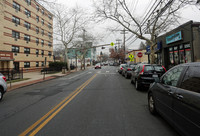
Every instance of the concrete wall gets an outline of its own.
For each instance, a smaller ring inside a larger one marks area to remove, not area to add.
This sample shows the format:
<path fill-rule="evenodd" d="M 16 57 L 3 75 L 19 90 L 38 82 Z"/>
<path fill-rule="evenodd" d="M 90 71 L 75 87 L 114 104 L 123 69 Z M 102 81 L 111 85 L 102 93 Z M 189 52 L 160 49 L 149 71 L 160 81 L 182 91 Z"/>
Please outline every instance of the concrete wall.
<path fill-rule="evenodd" d="M 200 62 L 200 27 L 193 27 L 193 41 L 194 55 L 194 61 L 196 62 Z"/>

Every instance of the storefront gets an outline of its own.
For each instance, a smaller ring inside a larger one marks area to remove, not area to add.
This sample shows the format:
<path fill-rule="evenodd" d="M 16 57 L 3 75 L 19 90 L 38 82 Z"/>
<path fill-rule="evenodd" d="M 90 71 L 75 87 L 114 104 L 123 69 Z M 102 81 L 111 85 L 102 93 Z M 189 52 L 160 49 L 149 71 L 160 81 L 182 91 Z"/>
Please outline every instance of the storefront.
<path fill-rule="evenodd" d="M 157 54 L 157 63 L 163 65 L 168 69 L 176 65 L 184 63 L 200 61 L 200 22 L 198 23 L 194 23 L 191 21 L 190 21 L 167 33 L 157 38 L 158 43 L 162 46 L 162 49 Z"/>
<path fill-rule="evenodd" d="M 6 70 L 14 68 L 13 67 L 13 59 L 14 61 L 13 57 L 13 53 L 11 52 L 4 51 L 0 51 L 0 70 Z"/>

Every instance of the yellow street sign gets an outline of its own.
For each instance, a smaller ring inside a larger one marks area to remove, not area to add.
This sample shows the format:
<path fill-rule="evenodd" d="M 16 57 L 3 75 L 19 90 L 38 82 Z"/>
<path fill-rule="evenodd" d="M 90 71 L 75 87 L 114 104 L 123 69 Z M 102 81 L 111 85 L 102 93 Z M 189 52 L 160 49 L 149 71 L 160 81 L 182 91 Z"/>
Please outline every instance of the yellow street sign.
<path fill-rule="evenodd" d="M 130 61 L 134 61 L 134 56 L 131 54 L 129 55 Z"/>
<path fill-rule="evenodd" d="M 114 43 L 113 42 L 109 45 L 114 46 Z"/>

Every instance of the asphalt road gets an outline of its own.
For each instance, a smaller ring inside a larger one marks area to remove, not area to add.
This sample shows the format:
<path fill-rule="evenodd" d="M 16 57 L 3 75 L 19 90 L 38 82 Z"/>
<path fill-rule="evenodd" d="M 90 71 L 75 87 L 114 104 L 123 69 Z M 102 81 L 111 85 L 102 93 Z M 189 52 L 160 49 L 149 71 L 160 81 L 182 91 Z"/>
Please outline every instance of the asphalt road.
<path fill-rule="evenodd" d="M 106 66 L 101 69 L 96 70 L 92 69 L 71 74 L 67 76 L 18 89 L 7 93 L 1 103 L 0 101 L 0 136 L 30 135 L 45 136 L 125 136 L 176 136 L 178 135 L 174 129 L 163 119 L 159 116 L 156 117 L 151 115 L 148 110 L 147 103 L 147 91 L 136 91 L 134 86 L 131 84 L 129 79 L 126 79 L 117 73 L 117 68 L 112 66 Z"/>

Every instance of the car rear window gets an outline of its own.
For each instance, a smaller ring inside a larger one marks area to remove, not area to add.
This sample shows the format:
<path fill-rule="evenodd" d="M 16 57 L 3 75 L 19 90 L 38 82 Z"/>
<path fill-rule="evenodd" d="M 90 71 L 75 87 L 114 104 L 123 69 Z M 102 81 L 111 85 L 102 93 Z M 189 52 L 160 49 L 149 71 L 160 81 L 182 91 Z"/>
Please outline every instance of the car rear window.
<path fill-rule="evenodd" d="M 155 71 L 160 72 L 164 72 L 164 68 L 161 66 L 154 66 Z"/>
<path fill-rule="evenodd" d="M 144 68 L 144 72 L 153 71 L 154 70 L 152 66 L 145 66 Z"/>

